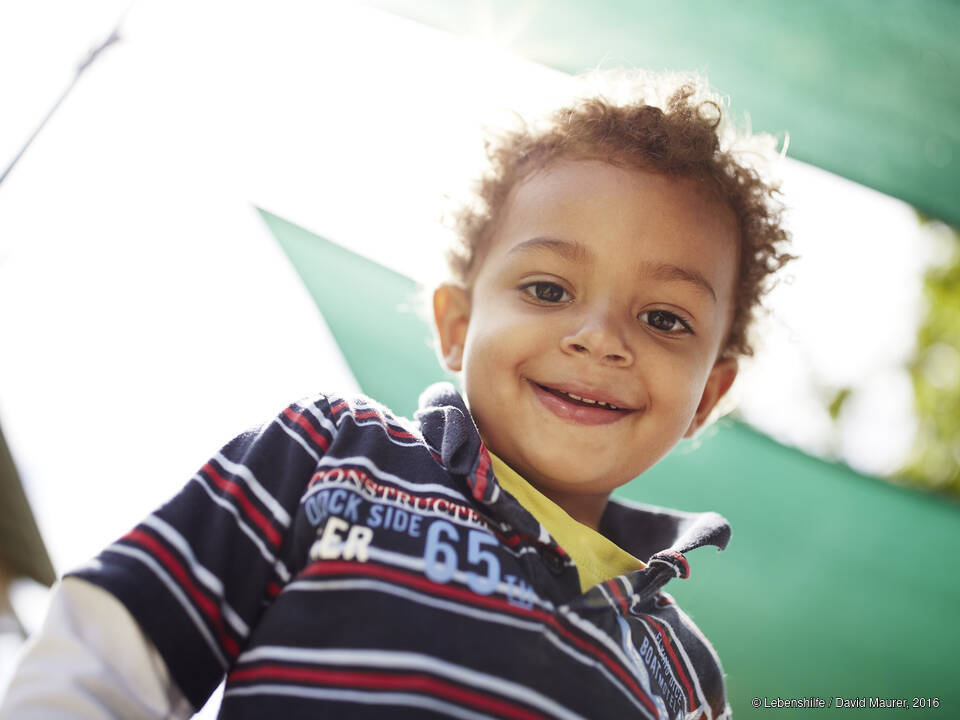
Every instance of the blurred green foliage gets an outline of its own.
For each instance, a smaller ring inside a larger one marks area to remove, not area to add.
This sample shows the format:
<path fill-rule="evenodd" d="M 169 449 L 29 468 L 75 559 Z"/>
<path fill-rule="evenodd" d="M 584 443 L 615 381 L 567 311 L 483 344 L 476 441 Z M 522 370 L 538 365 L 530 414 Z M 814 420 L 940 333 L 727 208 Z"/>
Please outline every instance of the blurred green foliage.
<path fill-rule="evenodd" d="M 918 331 L 914 355 L 908 366 L 912 379 L 918 428 L 912 454 L 901 474 L 910 484 L 960 495 L 960 233 L 953 229 L 951 255 L 946 262 L 930 269 L 925 275 L 924 288 L 927 309 Z"/>

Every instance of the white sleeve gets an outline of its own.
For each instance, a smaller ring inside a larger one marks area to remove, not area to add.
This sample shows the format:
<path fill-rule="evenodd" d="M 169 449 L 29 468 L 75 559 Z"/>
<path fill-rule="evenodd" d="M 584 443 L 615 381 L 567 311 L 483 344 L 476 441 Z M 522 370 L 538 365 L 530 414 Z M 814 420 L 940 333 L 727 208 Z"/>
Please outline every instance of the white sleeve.
<path fill-rule="evenodd" d="M 20 660 L 0 705 L 0 720 L 48 720 L 67 718 L 98 720 L 115 718 L 179 720 L 193 715 L 194 710 L 171 678 L 163 659 L 123 605 L 107 591 L 78 578 L 66 578 L 52 590 L 50 608 L 43 625 L 25 644 Z"/>

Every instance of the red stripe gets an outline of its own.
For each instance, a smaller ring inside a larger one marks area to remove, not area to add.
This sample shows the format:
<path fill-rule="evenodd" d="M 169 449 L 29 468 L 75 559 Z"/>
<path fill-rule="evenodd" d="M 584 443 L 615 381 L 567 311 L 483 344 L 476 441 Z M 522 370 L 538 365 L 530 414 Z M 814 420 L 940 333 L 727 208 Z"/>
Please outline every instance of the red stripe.
<path fill-rule="evenodd" d="M 403 585 L 420 589 L 432 595 L 444 595 L 467 604 L 477 605 L 537 620 L 551 627 L 580 648 L 596 656 L 623 681 L 656 716 L 657 711 L 652 701 L 628 673 L 601 649 L 577 636 L 564 626 L 553 614 L 540 610 L 512 605 L 505 600 L 489 596 L 484 596 L 453 586 L 435 583 L 422 577 L 371 563 L 354 563 L 339 561 L 324 561 L 310 564 L 302 571 L 301 576 L 348 574 L 378 577 Z"/>
<path fill-rule="evenodd" d="M 331 412 L 336 413 L 342 410 L 347 407 L 347 403 L 341 400 L 330 408 Z"/>
<path fill-rule="evenodd" d="M 271 581 L 267 586 L 267 592 L 270 597 L 275 597 L 280 594 L 282 590 L 281 586 L 276 583 Z"/>
<path fill-rule="evenodd" d="M 282 540 L 281 534 L 275 529 L 267 518 L 252 504 L 238 484 L 221 476 L 211 464 L 207 463 L 202 469 L 222 491 L 236 498 L 245 513 L 262 531 L 268 539 L 275 547 L 279 547 Z"/>
<path fill-rule="evenodd" d="M 173 575 L 191 597 L 196 605 L 211 621 L 217 631 L 222 646 L 232 658 L 238 654 L 238 644 L 225 632 L 219 607 L 194 584 L 186 570 L 169 551 L 154 538 L 143 531 L 135 529 L 123 538 L 142 546 L 151 552 Z"/>
<path fill-rule="evenodd" d="M 425 674 L 397 674 L 378 672 L 365 672 L 277 665 L 263 665 L 255 667 L 236 670 L 230 676 L 230 682 L 242 682 L 262 680 L 282 680 L 328 686 L 358 688 L 377 690 L 397 690 L 424 693 L 454 701 L 465 707 L 482 709 L 500 716 L 520 720 L 539 720 L 546 717 L 527 709 L 481 693 L 461 687 Z"/>
<path fill-rule="evenodd" d="M 689 579 L 690 575 L 690 568 L 687 560 L 683 554 L 676 551 L 666 550 L 661 553 L 671 557 L 678 561 L 683 567 L 684 571 L 682 577 L 684 579 Z"/>
<path fill-rule="evenodd" d="M 625 614 L 629 613 L 629 607 L 626 599 L 615 580 L 611 579 L 605 583 L 610 590 L 615 600 Z"/>
<path fill-rule="evenodd" d="M 668 594 L 662 592 L 659 592 L 656 597 L 656 603 L 658 607 L 664 607 L 672 604 L 672 600 Z"/>
<path fill-rule="evenodd" d="M 395 430 L 383 419 L 378 411 L 374 410 L 366 410 L 368 411 L 354 412 L 354 420 L 361 420 L 371 418 L 377 418 L 389 434 L 395 437 L 406 439 L 415 439 L 414 435 L 408 432 Z"/>
<path fill-rule="evenodd" d="M 664 646 L 671 660 L 679 675 L 687 694 L 690 711 L 695 709 L 694 693 L 680 662 L 672 648 L 671 644 L 664 630 L 651 617 L 647 616 L 647 619 L 660 635 Z"/>
<path fill-rule="evenodd" d="M 393 436 L 404 439 L 415 439 L 414 435 L 408 432 L 395 430 L 389 425 L 385 424 L 388 433 Z"/>
<path fill-rule="evenodd" d="M 483 497 L 486 489 L 487 479 L 486 475 L 490 462 L 489 455 L 482 443 L 481 444 L 477 469 L 474 475 L 473 490 L 474 497 L 480 501 Z"/>
<path fill-rule="evenodd" d="M 534 544 L 536 541 L 529 536 L 518 534 L 508 536 L 504 535 L 500 535 L 497 531 L 491 528 L 491 531 L 503 542 L 512 548 L 526 541 Z"/>
<path fill-rule="evenodd" d="M 324 452 L 327 451 L 329 444 L 326 438 L 316 430 L 308 420 L 301 414 L 296 413 L 290 408 L 286 408 L 283 413 L 286 417 L 304 429 L 308 435 Z"/>
<path fill-rule="evenodd" d="M 508 610 L 517 614 L 535 617 L 546 614 L 539 611 L 512 606 L 504 600 L 490 596 L 479 595 L 468 590 L 448 585 L 441 585 L 419 576 L 369 562 L 365 563 L 357 563 L 338 561 L 322 561 L 311 563 L 300 573 L 300 577 L 307 576 L 347 574 L 373 576 L 425 591 L 431 594 L 442 595 L 468 603 L 498 610 Z"/>

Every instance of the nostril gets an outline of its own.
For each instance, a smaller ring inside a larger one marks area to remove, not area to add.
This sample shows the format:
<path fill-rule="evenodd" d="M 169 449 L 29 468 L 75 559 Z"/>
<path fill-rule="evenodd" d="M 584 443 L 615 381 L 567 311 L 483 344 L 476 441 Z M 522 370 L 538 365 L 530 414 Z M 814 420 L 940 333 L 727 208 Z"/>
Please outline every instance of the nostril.
<path fill-rule="evenodd" d="M 579 344 L 573 344 L 573 349 L 578 352 L 584 352 L 588 349 L 584 346 Z"/>

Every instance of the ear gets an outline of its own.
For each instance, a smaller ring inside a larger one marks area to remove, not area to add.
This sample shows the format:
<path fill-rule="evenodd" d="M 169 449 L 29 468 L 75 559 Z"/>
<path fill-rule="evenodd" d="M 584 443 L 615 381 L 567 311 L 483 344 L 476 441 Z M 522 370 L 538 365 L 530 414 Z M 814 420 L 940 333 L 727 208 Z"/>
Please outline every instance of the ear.
<path fill-rule="evenodd" d="M 694 417 L 683 437 L 689 438 L 694 435 L 707 419 L 721 398 L 725 395 L 732 385 L 737 375 L 738 365 L 736 358 L 722 358 L 717 360 L 710 372 L 699 404 Z"/>
<path fill-rule="evenodd" d="M 440 286 L 434 291 L 433 298 L 434 319 L 440 344 L 441 356 L 446 367 L 452 371 L 460 371 L 462 367 L 464 348 L 471 307 L 469 295 L 465 289 L 454 285 L 445 284 Z"/>

